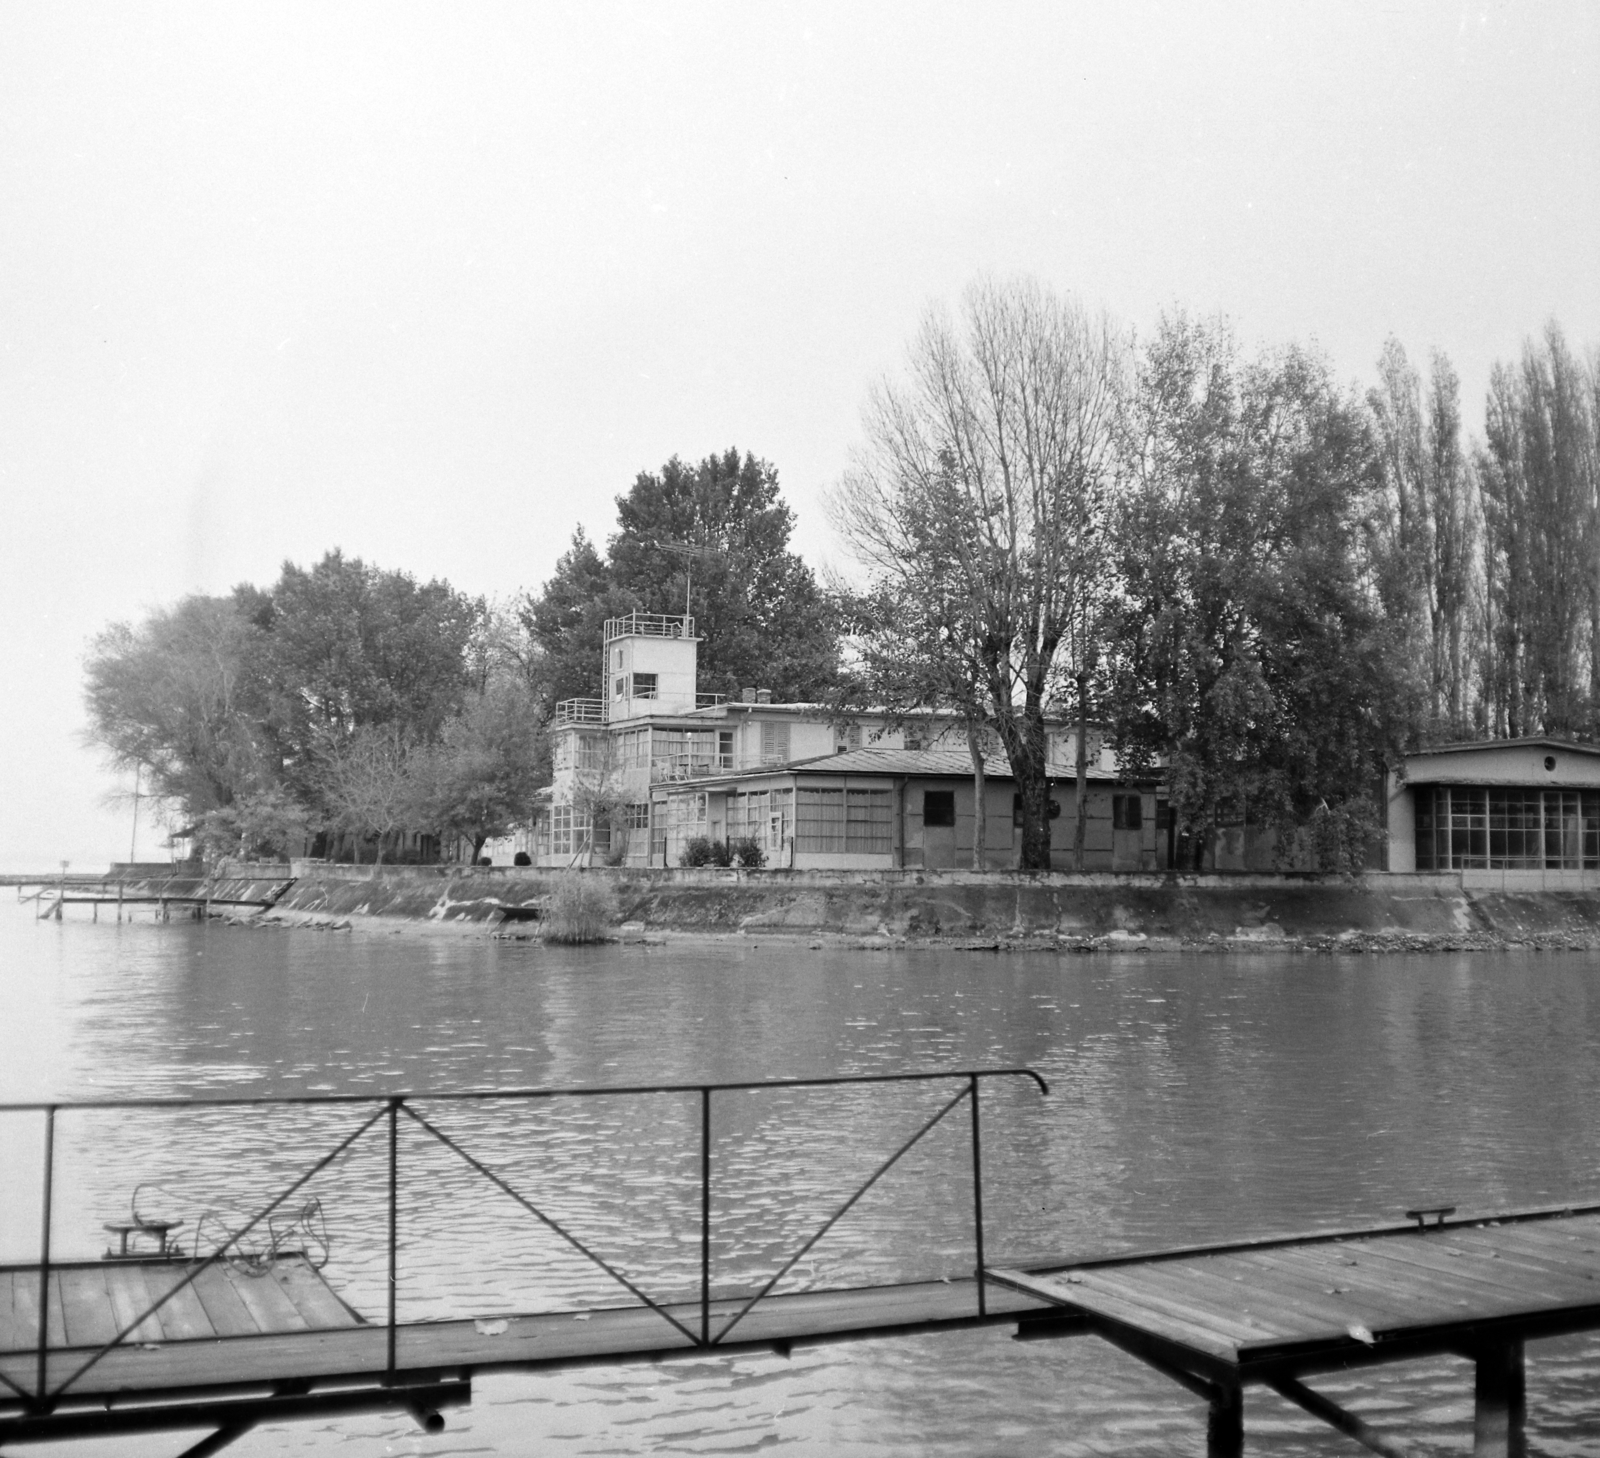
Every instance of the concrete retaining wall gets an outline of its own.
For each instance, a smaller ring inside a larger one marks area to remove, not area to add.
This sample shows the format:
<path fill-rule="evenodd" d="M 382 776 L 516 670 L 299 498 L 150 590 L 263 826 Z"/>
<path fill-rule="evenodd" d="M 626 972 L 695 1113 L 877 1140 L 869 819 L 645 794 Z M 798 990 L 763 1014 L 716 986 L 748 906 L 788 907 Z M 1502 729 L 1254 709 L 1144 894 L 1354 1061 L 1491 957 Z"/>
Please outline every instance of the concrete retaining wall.
<path fill-rule="evenodd" d="M 589 870 L 578 874 L 607 880 L 617 894 L 620 920 L 638 929 L 687 934 L 757 933 L 880 939 L 1027 940 L 1102 945 L 1322 944 L 1487 946 L 1517 943 L 1600 947 L 1600 894 L 1589 892 L 1506 893 L 1465 889 L 1454 875 L 1372 875 L 1356 880 L 1293 875 L 1095 875 L 934 872 L 742 871 L 702 868 Z M 328 925 L 383 919 L 489 931 L 508 921 L 536 920 L 562 873 L 529 869 L 308 867 L 265 919 Z"/>

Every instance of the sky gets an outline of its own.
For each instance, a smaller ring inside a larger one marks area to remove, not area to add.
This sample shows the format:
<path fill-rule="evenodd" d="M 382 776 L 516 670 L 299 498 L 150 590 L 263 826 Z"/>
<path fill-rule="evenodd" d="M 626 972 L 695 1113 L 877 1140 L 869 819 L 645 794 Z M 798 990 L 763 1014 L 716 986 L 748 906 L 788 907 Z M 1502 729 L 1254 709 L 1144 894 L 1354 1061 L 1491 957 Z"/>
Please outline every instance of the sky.
<path fill-rule="evenodd" d="M 1554 318 L 1579 349 L 1600 348 L 1600 5 L 1572 4 L 680 4 L 51 4 L 6 7 L 0 92 L 0 870 L 102 865 L 130 854 L 131 815 L 98 751 L 83 742 L 82 657 L 96 632 L 188 594 L 272 581 L 285 559 L 308 565 L 330 549 L 504 599 L 543 582 L 578 524 L 602 541 L 636 472 L 736 446 L 774 462 L 797 518 L 796 545 L 816 568 L 844 560 L 819 507 L 860 437 L 860 408 L 873 382 L 898 370 L 919 319 L 982 275 L 1030 274 L 1148 333 L 1165 308 L 1224 314 L 1250 348 L 1315 341 L 1353 388 L 1365 389 L 1391 332 L 1420 364 L 1442 348 L 1461 374 L 1465 420 L 1480 431 L 1487 374 Z M 137 854 L 165 855 L 147 816 Z"/>

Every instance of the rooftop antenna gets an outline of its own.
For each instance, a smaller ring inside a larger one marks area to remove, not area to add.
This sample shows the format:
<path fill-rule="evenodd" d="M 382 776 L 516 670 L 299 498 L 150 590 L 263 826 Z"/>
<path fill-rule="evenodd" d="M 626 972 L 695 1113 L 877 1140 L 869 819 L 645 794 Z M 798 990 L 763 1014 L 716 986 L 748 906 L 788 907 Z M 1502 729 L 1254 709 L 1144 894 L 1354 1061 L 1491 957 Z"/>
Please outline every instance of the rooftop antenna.
<path fill-rule="evenodd" d="M 722 559 L 726 556 L 725 552 L 712 547 L 680 542 L 660 540 L 654 543 L 657 548 L 684 559 L 686 574 L 685 605 L 685 619 L 692 617 L 691 599 L 692 579 L 692 563 L 696 561 L 707 563 Z"/>

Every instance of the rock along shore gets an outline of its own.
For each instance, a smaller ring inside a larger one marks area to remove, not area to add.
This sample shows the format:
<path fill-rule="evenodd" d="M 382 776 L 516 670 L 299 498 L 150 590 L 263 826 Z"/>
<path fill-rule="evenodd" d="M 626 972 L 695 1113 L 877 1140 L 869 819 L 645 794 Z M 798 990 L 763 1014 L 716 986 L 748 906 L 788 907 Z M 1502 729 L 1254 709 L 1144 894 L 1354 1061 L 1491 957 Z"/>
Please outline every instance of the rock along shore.
<path fill-rule="evenodd" d="M 581 872 L 608 880 L 617 896 L 623 940 L 656 940 L 738 936 L 877 948 L 922 944 L 1000 950 L 1149 950 L 1463 951 L 1521 947 L 1566 950 L 1600 949 L 1600 891 L 1468 891 L 1454 875 L 1374 875 L 1356 879 L 1294 875 L 1094 875 L 946 872 L 769 872 L 616 869 Z M 297 865 L 293 883 L 269 910 L 237 918 L 258 923 L 347 929 L 538 937 L 540 916 L 560 873 L 536 870 Z M 224 875 L 269 880 L 266 870 L 233 866 Z"/>

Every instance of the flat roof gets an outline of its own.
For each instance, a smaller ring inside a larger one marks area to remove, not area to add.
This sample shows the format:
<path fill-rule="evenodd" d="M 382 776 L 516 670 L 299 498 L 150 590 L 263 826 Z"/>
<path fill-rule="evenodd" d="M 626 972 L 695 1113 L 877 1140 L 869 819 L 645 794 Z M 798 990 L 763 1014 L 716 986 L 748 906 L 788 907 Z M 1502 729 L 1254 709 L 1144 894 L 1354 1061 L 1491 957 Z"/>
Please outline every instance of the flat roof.
<path fill-rule="evenodd" d="M 1487 739 L 1471 741 L 1459 741 L 1417 749 L 1406 754 L 1407 759 L 1435 755 L 1491 751 L 1506 751 L 1535 748 L 1573 752 L 1593 756 L 1600 756 L 1600 746 L 1552 737 L 1539 736 L 1501 739 Z"/>
<path fill-rule="evenodd" d="M 724 785 L 775 775 L 872 776 L 970 779 L 974 771 L 969 753 L 963 750 L 863 748 L 664 784 L 666 789 Z M 1158 777 L 1153 775 L 1135 779 L 1092 766 L 1087 771 L 1087 780 L 1099 784 L 1150 784 Z M 1007 781 L 1013 778 L 1008 759 L 1002 753 L 985 756 L 985 777 Z M 1074 774 L 1055 774 L 1050 777 L 1057 785 L 1074 779 Z"/>

